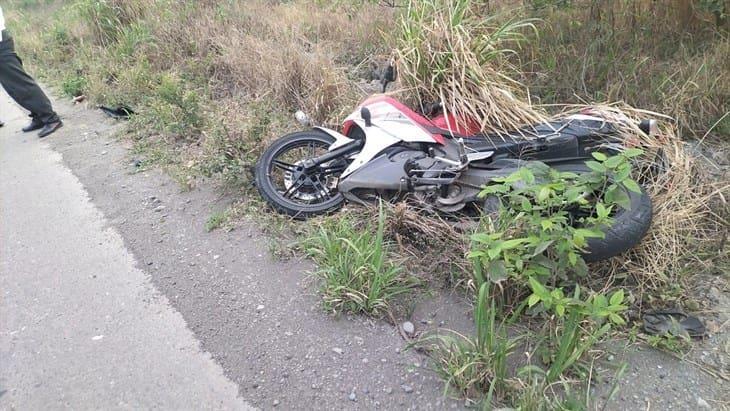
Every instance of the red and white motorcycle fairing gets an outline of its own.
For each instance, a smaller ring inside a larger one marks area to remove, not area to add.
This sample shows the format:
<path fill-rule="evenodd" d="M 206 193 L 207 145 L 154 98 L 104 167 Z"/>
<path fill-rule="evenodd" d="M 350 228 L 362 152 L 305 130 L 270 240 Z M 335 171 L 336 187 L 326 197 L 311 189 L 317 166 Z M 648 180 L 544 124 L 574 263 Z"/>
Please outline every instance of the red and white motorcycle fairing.
<path fill-rule="evenodd" d="M 365 134 L 365 144 L 360 152 L 354 155 L 353 161 L 347 169 L 339 176 L 341 180 L 370 161 L 385 149 L 402 141 L 441 144 L 445 143 L 443 135 L 430 133 L 424 124 L 427 120 L 396 100 L 388 96 L 381 95 L 372 97 L 366 100 L 351 114 L 345 119 L 343 133 L 322 127 L 314 127 L 336 138 L 334 143 L 329 147 L 330 152 L 355 140 L 345 135 L 354 124 L 360 127 Z M 361 108 L 367 108 L 371 115 L 371 125 L 367 128 L 361 114 Z"/>

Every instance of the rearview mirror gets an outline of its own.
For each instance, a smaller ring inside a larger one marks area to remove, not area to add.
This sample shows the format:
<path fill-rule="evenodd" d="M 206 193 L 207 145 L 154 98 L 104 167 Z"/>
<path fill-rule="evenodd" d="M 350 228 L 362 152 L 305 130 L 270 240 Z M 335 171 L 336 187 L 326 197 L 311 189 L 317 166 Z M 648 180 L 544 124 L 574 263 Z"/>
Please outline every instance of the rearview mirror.
<path fill-rule="evenodd" d="M 392 82 L 396 80 L 396 71 L 395 66 L 391 63 L 389 63 L 389 64 L 386 68 L 383 73 L 383 80 L 388 82 Z"/>
<path fill-rule="evenodd" d="M 362 118 L 363 118 L 366 127 L 370 127 L 372 125 L 371 120 L 371 114 L 370 110 L 366 107 L 362 107 L 360 113 Z"/>
<path fill-rule="evenodd" d="M 391 61 L 388 65 L 383 71 L 381 76 L 382 92 L 385 93 L 388 83 L 395 81 L 397 76 L 397 72 L 394 63 Z"/>

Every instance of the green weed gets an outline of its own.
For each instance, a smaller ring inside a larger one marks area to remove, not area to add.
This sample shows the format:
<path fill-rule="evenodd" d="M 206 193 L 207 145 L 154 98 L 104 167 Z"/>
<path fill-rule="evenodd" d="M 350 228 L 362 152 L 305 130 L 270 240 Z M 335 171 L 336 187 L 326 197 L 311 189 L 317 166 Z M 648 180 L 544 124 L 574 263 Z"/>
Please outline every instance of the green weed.
<path fill-rule="evenodd" d="M 585 409 L 585 403 L 574 398 L 568 381 L 572 376 L 587 377 L 585 358 L 590 350 L 607 335 L 614 325 L 626 324 L 622 314 L 626 309 L 624 291 L 619 289 L 609 295 L 602 292 L 585 291 L 577 282 L 586 275 L 588 269 L 581 255 L 586 246 L 586 238 L 603 236 L 598 227 L 610 225 L 613 208 L 628 207 L 625 190 L 638 191 L 639 187 L 631 178 L 631 159 L 641 154 L 641 150 L 627 150 L 612 158 L 597 152 L 587 166 L 590 171 L 585 173 L 561 172 L 540 163 L 529 164 L 509 176 L 497 179 L 483 190 L 484 196 L 499 196 L 502 204 L 498 212 L 485 215 L 484 230 L 472 235 L 472 249 L 469 255 L 474 268 L 474 284 L 479 291 L 475 308 L 476 337 L 452 336 L 429 337 L 437 342 L 432 348 L 435 370 L 450 386 L 468 397 L 481 399 L 487 408 L 497 400 L 507 399 L 526 409 Z M 508 375 L 505 364 L 516 342 L 504 332 L 504 322 L 507 317 L 537 320 L 542 325 L 526 332 L 534 348 L 530 355 L 540 359 L 540 363 L 526 366 L 518 375 Z M 559 393 L 548 393 L 546 389 L 554 384 L 564 385 Z M 515 385 L 523 387 L 519 393 L 514 390 Z"/>
<path fill-rule="evenodd" d="M 453 332 L 443 335 L 427 336 L 415 344 L 426 349 L 431 357 L 434 371 L 446 382 L 445 390 L 452 388 L 459 394 L 471 398 L 481 398 L 486 394 L 485 402 L 489 403 L 504 392 L 507 384 L 507 359 L 516 346 L 519 339 L 508 337 L 505 325 L 499 318 L 498 311 L 494 299 L 490 299 L 490 283 L 486 282 L 480 286 L 475 309 L 475 318 L 476 336 L 473 338 Z"/>
<path fill-rule="evenodd" d="M 209 216 L 206 222 L 205 227 L 208 232 L 212 231 L 221 227 L 226 223 L 228 219 L 226 211 L 216 211 Z"/>
<path fill-rule="evenodd" d="M 661 335 L 647 335 L 644 339 L 648 345 L 658 350 L 665 351 L 669 353 L 682 355 L 688 353 L 690 350 L 692 345 L 689 337 L 681 335 L 676 335 L 669 333 Z"/>
<path fill-rule="evenodd" d="M 347 312 L 356 313 L 360 312 L 375 316 L 381 316 L 390 310 L 396 298 L 413 291 L 418 284 L 416 280 L 403 272 L 402 267 L 390 259 L 390 245 L 384 238 L 384 230 L 386 215 L 381 206 L 376 230 L 359 226 L 347 217 L 327 221 L 304 242 L 304 249 L 314 258 L 319 268 L 314 275 L 321 280 L 321 293 L 325 309 L 334 313 Z"/>
<path fill-rule="evenodd" d="M 61 85 L 63 93 L 69 96 L 74 97 L 82 95 L 85 91 L 88 85 L 87 79 L 82 75 L 77 74 L 64 79 L 62 85 Z"/>

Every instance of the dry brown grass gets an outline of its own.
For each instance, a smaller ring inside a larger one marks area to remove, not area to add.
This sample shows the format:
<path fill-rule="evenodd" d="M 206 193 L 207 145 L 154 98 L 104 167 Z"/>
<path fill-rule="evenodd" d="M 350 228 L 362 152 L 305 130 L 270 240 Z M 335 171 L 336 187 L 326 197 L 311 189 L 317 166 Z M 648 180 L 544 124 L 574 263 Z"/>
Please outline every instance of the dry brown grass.
<path fill-rule="evenodd" d="M 542 112 L 530 104 L 528 91 L 513 76 L 517 70 L 508 57 L 517 53 L 515 49 L 525 38 L 525 31 L 535 28 L 532 20 L 516 20 L 486 15 L 483 3 L 464 0 L 413 0 L 408 2 L 408 11 L 401 17 L 397 51 L 398 67 L 403 83 L 415 93 L 417 102 L 443 102 L 445 112 L 453 113 L 459 119 L 474 119 L 483 131 L 498 133 L 508 132 L 545 120 Z"/>
<path fill-rule="evenodd" d="M 442 286 L 463 286 L 468 285 L 471 277 L 467 273 L 471 273 L 471 265 L 466 256 L 469 250 L 469 235 L 475 228 L 475 224 L 469 224 L 471 221 L 449 221 L 432 212 L 428 213 L 406 202 L 402 202 L 388 207 L 388 216 L 386 233 L 399 247 L 400 253 L 406 257 L 405 262 L 411 271 L 421 273 L 426 278 Z"/>

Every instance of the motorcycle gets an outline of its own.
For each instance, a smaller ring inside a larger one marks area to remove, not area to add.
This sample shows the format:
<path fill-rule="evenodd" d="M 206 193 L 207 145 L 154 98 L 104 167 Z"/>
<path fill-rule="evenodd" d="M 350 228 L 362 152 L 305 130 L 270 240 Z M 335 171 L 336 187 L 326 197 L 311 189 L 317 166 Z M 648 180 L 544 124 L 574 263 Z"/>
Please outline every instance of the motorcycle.
<path fill-rule="evenodd" d="M 484 208 L 484 201 L 478 195 L 482 188 L 495 178 L 508 176 L 531 160 L 537 160 L 562 171 L 580 173 L 589 171 L 585 164 L 595 150 L 611 154 L 620 149 L 618 129 L 614 123 L 589 111 L 502 134 L 483 134 L 474 123 L 444 112 L 439 104 L 428 105 L 421 115 L 393 98 L 384 94 L 369 97 L 344 121 L 341 132 L 316 125 L 307 131 L 291 133 L 276 140 L 262 154 L 255 168 L 255 183 L 261 195 L 276 211 L 300 219 L 333 212 L 349 201 L 366 205 L 379 198 L 395 201 L 411 198 L 427 208 L 446 213 L 462 212 Z M 643 188 L 640 193 L 625 190 L 631 206 L 615 213 L 611 227 L 604 228 L 605 239 L 590 239 L 584 259 L 588 262 L 602 260 L 624 252 L 639 242 L 649 228 L 652 217 L 651 200 Z M 384 93 L 388 84 L 395 80 L 395 69 L 391 64 L 381 79 Z M 638 126 L 644 133 L 651 134 L 657 132 L 654 120 L 644 120 Z M 300 123 L 309 125 L 309 118 L 301 111 L 295 114 Z"/>

